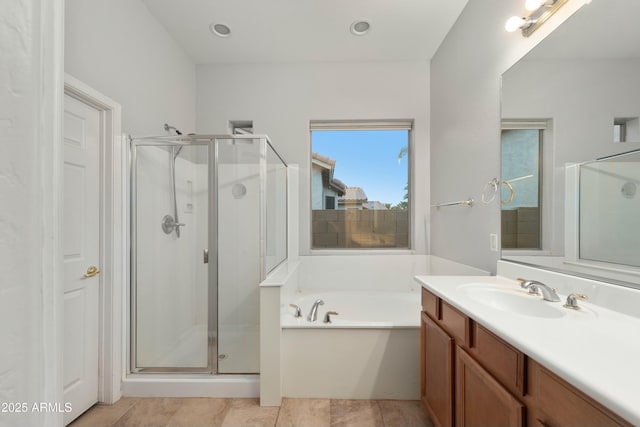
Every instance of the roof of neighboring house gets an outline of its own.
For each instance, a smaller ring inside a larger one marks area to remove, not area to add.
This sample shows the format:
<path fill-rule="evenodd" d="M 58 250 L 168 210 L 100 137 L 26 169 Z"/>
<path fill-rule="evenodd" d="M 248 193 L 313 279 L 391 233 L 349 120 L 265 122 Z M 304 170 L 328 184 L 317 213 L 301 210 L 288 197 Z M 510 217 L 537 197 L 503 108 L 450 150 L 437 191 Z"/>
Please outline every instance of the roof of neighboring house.
<path fill-rule="evenodd" d="M 317 153 L 313 152 L 312 155 L 312 164 L 317 165 L 322 168 L 322 174 L 323 186 L 330 189 L 334 191 L 340 196 L 344 195 L 346 186 L 343 182 L 333 177 L 335 166 L 336 161 L 335 160 Z"/>
<path fill-rule="evenodd" d="M 321 166 L 325 166 L 321 164 L 323 163 L 327 165 L 331 168 L 334 168 L 335 166 L 336 161 L 335 160 L 325 156 L 319 154 L 314 152 L 312 152 L 312 162 L 320 165 Z"/>
<path fill-rule="evenodd" d="M 341 201 L 354 201 L 365 202 L 367 201 L 367 197 L 363 189 L 359 187 L 346 187 L 344 196 L 339 199 Z"/>
<path fill-rule="evenodd" d="M 364 209 L 375 210 L 386 210 L 388 209 L 386 205 L 379 201 L 366 201 L 368 202 L 362 204 Z"/>

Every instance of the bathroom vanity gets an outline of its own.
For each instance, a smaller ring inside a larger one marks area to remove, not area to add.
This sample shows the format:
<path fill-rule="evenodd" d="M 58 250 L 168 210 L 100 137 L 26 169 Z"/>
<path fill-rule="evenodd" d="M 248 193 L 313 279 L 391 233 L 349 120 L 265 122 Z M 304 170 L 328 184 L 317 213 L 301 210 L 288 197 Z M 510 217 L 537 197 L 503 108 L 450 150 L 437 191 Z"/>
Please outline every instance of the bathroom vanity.
<path fill-rule="evenodd" d="M 421 399 L 436 426 L 630 426 L 640 424 L 640 412 L 637 387 L 640 370 L 636 365 L 640 348 L 632 337 L 637 335 L 640 320 L 597 306 L 581 303 L 581 309 L 573 310 L 562 307 L 567 295 L 561 295 L 562 302 L 551 303 L 536 295 L 529 295 L 516 281 L 500 277 L 468 277 L 419 276 L 415 278 L 422 286 L 422 297 L 420 359 Z"/>

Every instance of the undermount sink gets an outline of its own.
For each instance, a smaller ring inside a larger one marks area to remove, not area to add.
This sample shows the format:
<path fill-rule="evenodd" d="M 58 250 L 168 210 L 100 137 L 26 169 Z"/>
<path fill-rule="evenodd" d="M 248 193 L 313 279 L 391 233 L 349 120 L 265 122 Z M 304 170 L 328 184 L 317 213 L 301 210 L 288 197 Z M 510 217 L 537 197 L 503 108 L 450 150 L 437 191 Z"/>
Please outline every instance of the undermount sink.
<path fill-rule="evenodd" d="M 500 287 L 489 287 L 485 284 L 467 284 L 459 287 L 459 290 L 469 298 L 477 302 L 495 309 L 521 315 L 545 318 L 559 318 L 564 316 L 566 312 L 559 303 L 554 303 L 545 301 L 539 296 L 529 294 L 525 291 L 517 289 L 512 289 Z"/>

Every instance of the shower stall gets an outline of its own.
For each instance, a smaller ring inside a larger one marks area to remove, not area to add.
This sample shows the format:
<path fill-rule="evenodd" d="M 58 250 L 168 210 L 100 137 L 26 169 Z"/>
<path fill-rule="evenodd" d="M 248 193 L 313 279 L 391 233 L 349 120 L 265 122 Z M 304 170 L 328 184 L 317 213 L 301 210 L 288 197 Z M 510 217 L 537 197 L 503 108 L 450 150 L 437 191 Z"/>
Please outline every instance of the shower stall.
<path fill-rule="evenodd" d="M 287 257 L 287 165 L 273 148 L 266 135 L 179 135 L 158 137 L 130 137 L 131 171 L 131 223 L 130 346 L 129 373 L 243 374 L 259 373 L 259 282 Z"/>

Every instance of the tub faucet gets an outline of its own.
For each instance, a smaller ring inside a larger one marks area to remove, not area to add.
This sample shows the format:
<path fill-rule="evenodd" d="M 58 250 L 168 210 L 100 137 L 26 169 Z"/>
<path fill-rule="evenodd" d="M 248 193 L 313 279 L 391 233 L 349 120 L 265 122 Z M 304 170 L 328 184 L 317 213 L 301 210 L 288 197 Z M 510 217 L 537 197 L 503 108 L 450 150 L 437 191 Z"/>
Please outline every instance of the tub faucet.
<path fill-rule="evenodd" d="M 544 300 L 554 302 L 560 301 L 560 299 L 554 288 L 549 287 L 549 286 L 538 281 L 533 280 L 529 280 L 518 278 L 517 280 L 519 281 L 522 288 L 528 289 L 530 293 L 537 293 L 537 290 L 541 292 Z"/>
<path fill-rule="evenodd" d="M 323 321 L 323 323 L 332 323 L 331 318 L 330 316 L 334 315 L 338 315 L 338 313 L 334 311 L 328 311 L 327 313 L 326 311 Z"/>
<path fill-rule="evenodd" d="M 298 305 L 294 304 L 290 304 L 288 305 L 292 308 L 294 308 L 295 312 L 294 317 L 297 318 L 302 317 L 302 314 L 301 309 Z"/>
<path fill-rule="evenodd" d="M 313 304 L 313 305 L 310 312 L 307 317 L 307 321 L 312 322 L 316 321 L 317 319 L 317 314 L 318 306 L 320 305 L 324 305 L 324 301 L 320 299 L 317 299 Z"/>

